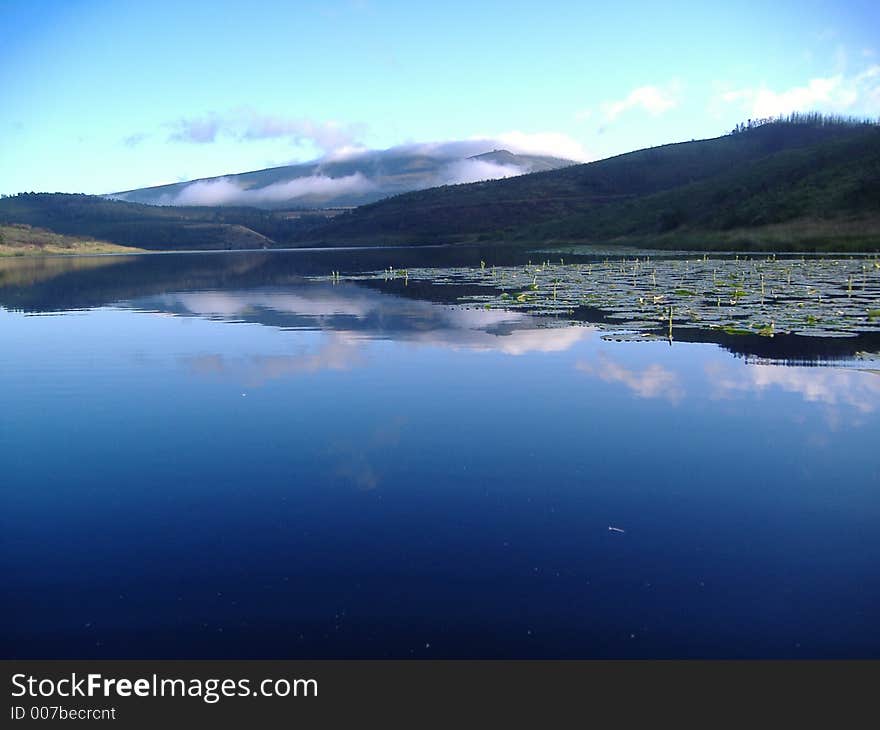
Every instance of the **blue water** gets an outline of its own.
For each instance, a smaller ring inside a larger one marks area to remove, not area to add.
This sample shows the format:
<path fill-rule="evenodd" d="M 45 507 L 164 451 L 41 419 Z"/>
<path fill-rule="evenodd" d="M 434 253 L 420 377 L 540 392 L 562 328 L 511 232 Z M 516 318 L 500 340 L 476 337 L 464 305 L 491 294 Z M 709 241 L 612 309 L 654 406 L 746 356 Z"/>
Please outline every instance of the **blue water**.
<path fill-rule="evenodd" d="M 46 270 L 17 269 L 0 280 L 0 642 L 3 657 L 297 657 L 880 657 L 880 375 L 876 363 L 851 358 L 818 366 L 793 366 L 741 356 L 713 343 L 612 342 L 590 325 L 459 307 L 430 292 L 406 293 L 350 283 L 333 285 L 296 276 L 321 266 L 300 254 L 273 254 L 250 266 L 245 254 L 144 257 L 93 267 L 55 262 Z"/>

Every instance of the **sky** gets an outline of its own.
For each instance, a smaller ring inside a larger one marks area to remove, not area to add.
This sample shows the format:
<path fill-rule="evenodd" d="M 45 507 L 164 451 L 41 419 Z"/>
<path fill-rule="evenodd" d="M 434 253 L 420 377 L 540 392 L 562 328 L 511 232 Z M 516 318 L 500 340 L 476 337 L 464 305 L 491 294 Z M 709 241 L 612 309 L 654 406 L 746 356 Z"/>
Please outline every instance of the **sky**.
<path fill-rule="evenodd" d="M 745 120 L 805 109 L 880 118 L 880 3 L 869 1 L 638 2 L 465 2 L 421 3 L 374 0 L 326 0 L 322 2 L 201 1 L 133 3 L 101 0 L 0 0 L 0 194 L 28 191 L 104 193 L 306 161 L 362 148 L 379 149 L 408 144 L 491 138 L 512 151 L 542 153 L 588 161 L 654 145 L 721 135 Z"/>

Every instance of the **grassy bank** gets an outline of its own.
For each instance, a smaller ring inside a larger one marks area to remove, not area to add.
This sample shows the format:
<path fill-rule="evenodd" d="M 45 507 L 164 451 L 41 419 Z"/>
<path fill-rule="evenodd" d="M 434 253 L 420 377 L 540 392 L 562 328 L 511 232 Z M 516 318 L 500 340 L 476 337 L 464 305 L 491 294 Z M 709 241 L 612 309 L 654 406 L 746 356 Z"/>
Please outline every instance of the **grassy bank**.
<path fill-rule="evenodd" d="M 0 225 L 0 257 L 44 255 L 60 255 L 122 253 L 134 253 L 142 251 L 139 249 L 88 238 L 63 235 L 44 229 L 22 224 L 11 224 L 9 225 Z"/>

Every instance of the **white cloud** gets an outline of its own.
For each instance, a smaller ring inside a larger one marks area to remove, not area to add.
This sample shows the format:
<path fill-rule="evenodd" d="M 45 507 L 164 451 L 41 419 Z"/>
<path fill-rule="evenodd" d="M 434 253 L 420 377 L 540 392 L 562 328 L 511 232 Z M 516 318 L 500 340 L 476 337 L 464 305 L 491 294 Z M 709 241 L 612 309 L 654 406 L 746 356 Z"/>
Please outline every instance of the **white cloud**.
<path fill-rule="evenodd" d="M 632 109 L 641 109 L 654 116 L 658 116 L 677 106 L 679 86 L 677 81 L 663 86 L 646 85 L 633 89 L 623 100 L 607 101 L 600 104 L 600 111 L 607 122 L 613 122 L 623 113 Z M 578 114 L 583 115 L 584 111 Z"/>
<path fill-rule="evenodd" d="M 842 74 L 810 79 L 806 84 L 779 91 L 771 89 L 763 85 L 755 88 L 744 88 L 723 92 L 717 97 L 722 103 L 739 105 L 751 118 L 763 118 L 784 115 L 792 112 L 815 111 L 874 115 L 880 113 L 880 65 L 874 65 L 855 75 L 849 76 Z"/>
<path fill-rule="evenodd" d="M 127 147 L 132 148 L 136 147 L 148 139 L 148 135 L 143 133 L 136 133 L 123 138 L 123 144 Z"/>
<path fill-rule="evenodd" d="M 511 131 L 492 136 L 479 136 L 464 140 L 405 144 L 382 150 L 371 150 L 361 145 L 346 143 L 347 135 L 325 126 L 320 129 L 304 126 L 301 131 L 312 135 L 312 143 L 336 147 L 292 174 L 306 175 L 260 187 L 250 187 L 235 176 L 194 181 L 150 200 L 156 205 L 245 205 L 262 206 L 289 202 L 320 206 L 342 196 L 360 196 L 368 193 L 374 199 L 406 190 L 507 178 L 544 169 L 544 164 L 524 159 L 478 157 L 494 151 L 506 150 L 515 154 L 540 156 L 545 155 L 577 161 L 590 158 L 579 142 L 558 132 L 530 133 Z M 259 124 L 251 120 L 247 140 L 286 134 L 295 135 L 300 128 L 288 120 L 262 118 Z M 115 196 L 123 200 L 130 199 L 126 192 Z M 413 161 L 420 163 L 412 168 Z"/>
<path fill-rule="evenodd" d="M 365 130 L 364 125 L 339 122 L 334 120 L 318 121 L 308 118 L 261 114 L 249 108 L 242 108 L 223 114 L 212 114 L 202 117 L 182 118 L 170 124 L 172 131 L 169 137 L 171 141 L 202 144 L 215 142 L 219 136 L 226 136 L 241 141 L 272 139 L 288 139 L 293 145 L 311 145 L 325 154 L 353 144 L 362 136 Z"/>
<path fill-rule="evenodd" d="M 504 165 L 482 160 L 465 159 L 452 162 L 442 168 L 440 175 L 443 184 L 456 184 L 477 182 L 517 176 L 526 172 L 523 168 L 513 165 Z"/>
<path fill-rule="evenodd" d="M 511 130 L 498 133 L 474 135 L 464 140 L 456 140 L 406 144 L 391 148 L 385 153 L 413 153 L 439 158 L 458 158 L 474 156 L 498 149 L 505 149 L 516 154 L 548 156 L 579 161 L 584 161 L 593 158 L 581 143 L 569 136 L 558 132 L 544 132 L 530 133 L 517 130 Z"/>
<path fill-rule="evenodd" d="M 326 152 L 348 147 L 362 135 L 364 130 L 363 125 L 342 123 L 332 120 L 319 122 L 306 118 L 290 118 L 281 116 L 261 115 L 248 110 L 244 115 L 245 119 L 244 128 L 240 135 L 242 139 L 249 140 L 288 138 L 295 144 L 309 143 Z"/>
<path fill-rule="evenodd" d="M 230 205 L 258 205 L 270 203 L 293 201 L 308 197 L 312 203 L 331 199 L 339 195 L 368 192 L 375 188 L 375 184 L 359 172 L 345 177 L 333 178 L 321 175 L 302 177 L 256 189 L 244 189 L 228 178 L 194 182 L 183 188 L 179 193 L 166 195 L 159 201 L 159 205 L 202 205 L 207 206 Z"/>
<path fill-rule="evenodd" d="M 547 132 L 529 133 L 518 131 L 509 131 L 492 136 L 492 140 L 497 140 L 501 145 L 511 151 L 523 154 L 546 155 L 578 161 L 585 161 L 594 158 L 581 144 L 570 136 L 557 132 Z"/>
<path fill-rule="evenodd" d="M 321 161 L 331 162 L 349 160 L 361 156 L 370 152 L 369 148 L 360 144 L 348 144 L 340 147 L 331 151 L 324 155 Z"/>
<path fill-rule="evenodd" d="M 840 102 L 836 105 L 847 107 L 855 101 L 850 94 L 843 98 L 839 98 L 842 76 L 827 78 L 818 78 L 810 80 L 806 86 L 796 87 L 780 92 L 775 92 L 766 88 L 740 90 L 723 94 L 721 99 L 726 102 L 743 102 L 753 117 L 770 117 L 795 111 L 804 111 L 835 104 L 836 99 Z"/>
<path fill-rule="evenodd" d="M 169 138 L 172 141 L 201 144 L 214 142 L 220 129 L 220 122 L 215 116 L 199 118 L 184 118 L 171 123 L 173 130 Z"/>
<path fill-rule="evenodd" d="M 215 142 L 220 136 L 240 141 L 250 141 L 272 139 L 286 139 L 296 146 L 310 146 L 320 151 L 324 159 L 335 160 L 350 158 L 367 151 L 361 141 L 366 133 L 366 125 L 332 120 L 318 121 L 310 118 L 263 114 L 245 106 L 227 113 L 180 119 L 168 125 L 173 130 L 168 138 L 172 141 L 202 144 Z M 556 132 L 542 132 L 532 133 L 513 130 L 494 134 L 475 135 L 465 140 L 406 144 L 387 150 L 412 151 L 436 157 L 467 157 L 501 147 L 522 154 L 546 155 L 579 161 L 593 159 L 581 143 L 564 134 Z"/>
<path fill-rule="evenodd" d="M 305 199 L 311 205 L 320 204 L 340 196 L 362 194 L 381 190 L 381 182 L 359 171 L 349 175 L 334 177 L 324 174 L 304 176 L 258 188 L 245 188 L 229 177 L 192 182 L 176 192 L 164 194 L 155 202 L 160 205 L 196 206 L 248 205 L 253 206 L 301 201 Z M 426 179 L 424 184 L 432 186 L 468 183 L 512 177 L 529 172 L 528 168 L 485 160 L 464 158 L 450 159 L 448 163 L 442 164 L 432 176 Z M 338 161 L 342 159 L 355 159 L 366 152 L 353 149 L 347 156 L 331 155 L 323 160 Z M 400 148 L 393 148 L 377 154 L 394 155 Z M 445 154 L 440 157 L 438 147 L 431 146 L 440 160 L 445 159 Z M 418 150 L 408 145 L 403 151 L 410 153 Z M 485 152 L 485 144 L 478 149 Z"/>

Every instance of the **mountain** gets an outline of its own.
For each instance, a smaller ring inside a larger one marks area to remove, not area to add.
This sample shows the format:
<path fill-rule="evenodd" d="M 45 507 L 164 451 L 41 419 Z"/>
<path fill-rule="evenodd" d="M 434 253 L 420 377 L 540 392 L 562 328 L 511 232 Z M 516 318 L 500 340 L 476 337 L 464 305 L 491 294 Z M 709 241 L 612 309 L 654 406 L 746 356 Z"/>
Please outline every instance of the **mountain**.
<path fill-rule="evenodd" d="M 577 164 L 574 161 L 556 157 L 515 154 L 505 149 L 495 150 L 471 156 L 469 160 L 492 163 L 497 165 L 521 168 L 525 173 L 540 172 L 564 168 Z"/>
<path fill-rule="evenodd" d="M 827 245 L 877 246 L 880 242 L 880 128 L 876 125 L 805 118 L 763 124 L 718 138 L 650 148 L 591 163 L 509 179 L 437 188 L 396 196 L 341 215 L 302 235 L 316 243 L 426 243 L 499 240 L 533 242 L 616 242 L 698 248 L 761 245 L 821 247 Z"/>
<path fill-rule="evenodd" d="M 880 126 L 808 117 L 759 125 L 718 138 L 661 146 L 594 162 L 486 182 L 451 185 L 402 194 L 351 210 L 275 210 L 241 206 L 152 206 L 86 195 L 26 194 L 0 199 L 0 224 L 23 224 L 57 233 L 154 250 L 214 249 L 320 245 L 360 245 L 474 242 L 565 243 L 604 243 L 694 249 L 740 249 L 760 247 L 778 250 L 879 249 L 880 245 Z M 436 166 L 437 155 L 406 156 L 379 155 L 382 169 L 419 176 L 419 164 Z M 507 166 L 511 153 L 497 150 L 463 158 L 473 170 L 475 165 Z"/>
<path fill-rule="evenodd" d="M 250 206 L 268 209 L 304 209 L 354 207 L 402 193 L 443 185 L 509 177 L 533 172 L 551 170 L 573 165 L 573 161 L 553 157 L 519 154 L 499 149 L 470 155 L 464 153 L 486 147 L 486 142 L 415 145 L 327 158 L 313 163 L 286 166 L 113 193 L 108 196 L 123 201 L 155 205 L 226 206 Z"/>

